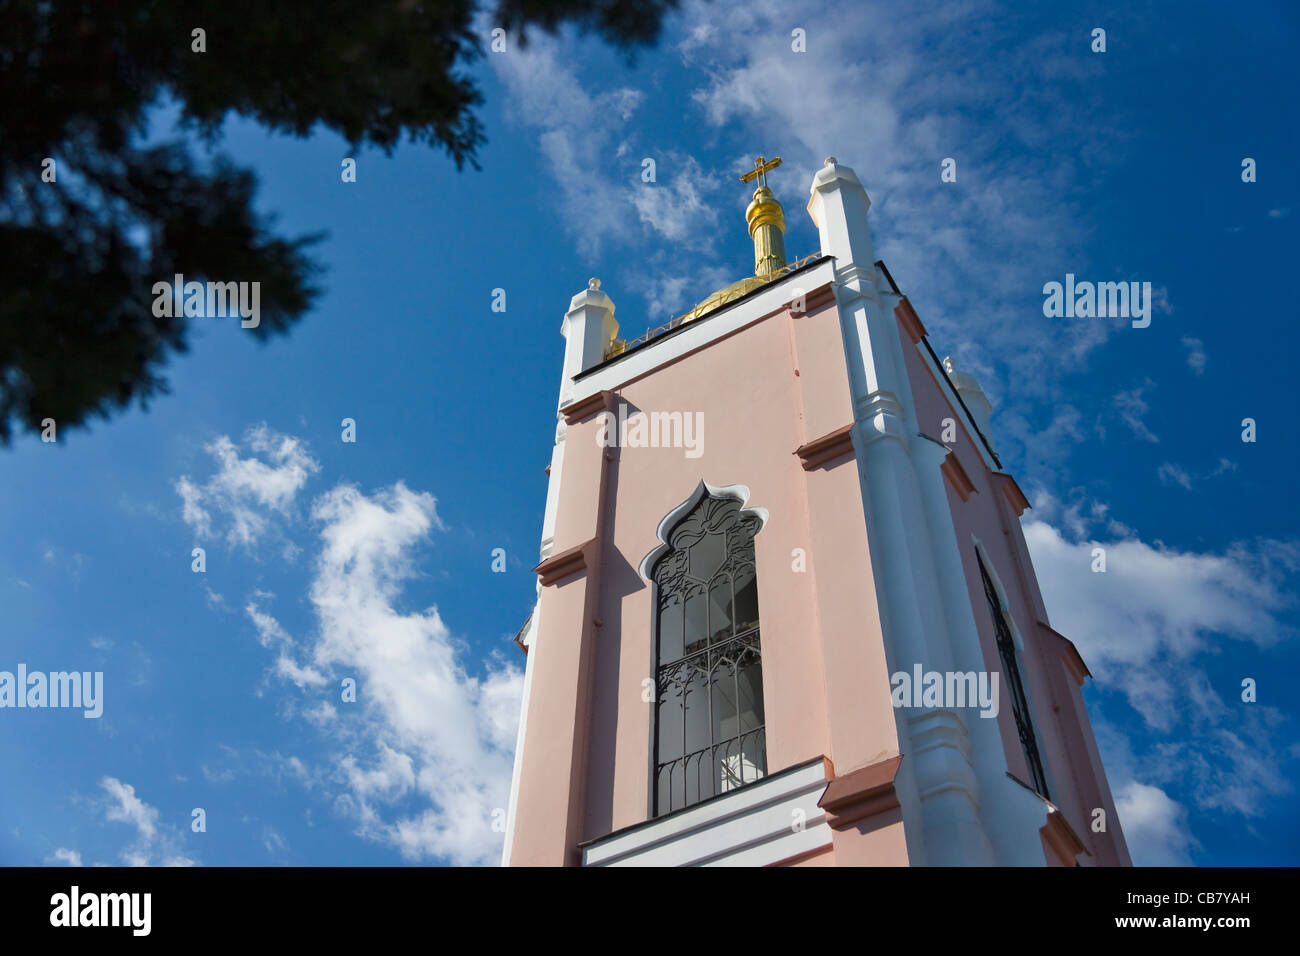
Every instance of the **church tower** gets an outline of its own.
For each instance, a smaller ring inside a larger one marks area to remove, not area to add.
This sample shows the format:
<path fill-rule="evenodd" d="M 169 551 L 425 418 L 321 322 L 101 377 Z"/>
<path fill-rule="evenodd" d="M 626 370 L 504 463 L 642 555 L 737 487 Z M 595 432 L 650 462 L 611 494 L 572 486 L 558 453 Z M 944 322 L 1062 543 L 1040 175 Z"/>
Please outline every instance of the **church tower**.
<path fill-rule="evenodd" d="M 743 180 L 757 183 L 746 217 L 755 252 L 755 273 L 709 296 L 689 313 L 633 341 L 619 340 L 614 303 L 596 278 L 573 298 L 560 330 L 566 341 L 533 614 L 516 639 L 528 657 L 504 853 L 508 865 L 1127 865 L 1131 864 L 1080 691 L 1088 670 L 1072 642 L 1050 626 L 1019 522 L 1029 502 L 997 456 L 990 424 L 991 404 L 972 376 L 937 358 L 920 319 L 872 249 L 866 192 L 852 169 L 830 158 L 813 177 L 807 209 L 820 235 L 821 251 L 787 263 L 784 212 L 765 179 L 780 160 L 759 160 Z"/>

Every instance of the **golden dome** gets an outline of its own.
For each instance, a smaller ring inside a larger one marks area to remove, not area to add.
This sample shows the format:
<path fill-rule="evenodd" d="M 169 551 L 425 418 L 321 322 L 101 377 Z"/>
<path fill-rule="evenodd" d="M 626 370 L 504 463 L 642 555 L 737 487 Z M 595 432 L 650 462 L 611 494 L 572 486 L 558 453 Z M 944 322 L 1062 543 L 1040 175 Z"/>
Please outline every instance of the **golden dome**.
<path fill-rule="evenodd" d="M 750 276 L 737 281 L 716 291 L 697 304 L 695 308 L 683 318 L 683 322 L 693 321 L 718 308 L 745 295 L 770 281 L 770 277 L 764 276 Z"/>

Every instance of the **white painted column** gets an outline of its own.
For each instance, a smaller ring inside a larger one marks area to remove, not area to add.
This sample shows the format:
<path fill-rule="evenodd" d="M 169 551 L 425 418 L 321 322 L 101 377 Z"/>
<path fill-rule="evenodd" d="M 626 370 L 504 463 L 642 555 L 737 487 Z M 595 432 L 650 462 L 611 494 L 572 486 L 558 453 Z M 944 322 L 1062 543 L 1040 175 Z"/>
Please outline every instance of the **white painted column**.
<path fill-rule="evenodd" d="M 928 522 L 911 453 L 915 415 L 895 318 L 882 307 L 867 216 L 870 200 L 853 170 L 829 158 L 813 179 L 808 210 L 820 233 L 822 253 L 835 257 L 835 289 L 848 368 L 854 413 L 853 438 L 863 492 L 869 542 L 890 671 L 909 671 L 919 662 L 927 670 L 954 670 L 947 623 L 938 598 L 940 589 Z M 910 860 L 923 865 L 985 865 L 994 863 L 994 854 L 979 817 L 979 788 L 973 768 L 965 716 L 953 710 L 904 708 L 895 711 L 903 759 L 896 784 L 903 813 Z"/>

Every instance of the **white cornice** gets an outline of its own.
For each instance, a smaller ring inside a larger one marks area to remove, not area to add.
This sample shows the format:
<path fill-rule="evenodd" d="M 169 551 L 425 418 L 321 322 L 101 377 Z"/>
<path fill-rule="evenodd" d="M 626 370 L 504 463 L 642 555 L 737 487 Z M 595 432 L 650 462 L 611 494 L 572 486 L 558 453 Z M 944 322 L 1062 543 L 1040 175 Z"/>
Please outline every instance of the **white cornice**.
<path fill-rule="evenodd" d="M 801 294 L 806 294 L 833 281 L 835 277 L 833 262 L 828 256 L 807 269 L 782 278 L 741 301 L 676 329 L 659 341 L 653 341 L 618 359 L 577 378 L 569 402 L 576 402 L 604 390 L 614 391 L 633 380 L 781 309 Z"/>

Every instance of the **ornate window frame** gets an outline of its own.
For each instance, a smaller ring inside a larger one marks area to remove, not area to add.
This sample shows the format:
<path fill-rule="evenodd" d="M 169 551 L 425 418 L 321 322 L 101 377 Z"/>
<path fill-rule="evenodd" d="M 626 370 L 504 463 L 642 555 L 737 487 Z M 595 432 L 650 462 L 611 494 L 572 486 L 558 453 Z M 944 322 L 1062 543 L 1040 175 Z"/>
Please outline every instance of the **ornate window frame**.
<path fill-rule="evenodd" d="M 758 521 L 752 537 L 756 539 L 766 525 L 769 517 L 767 510 L 760 507 L 746 508 L 751 489 L 744 485 L 713 486 L 702 479 L 692 493 L 680 504 L 665 515 L 659 523 L 656 532 L 659 542 L 639 563 L 638 572 L 651 589 L 653 614 L 650 647 L 650 672 L 653 676 L 654 696 L 651 701 L 651 718 L 649 722 L 648 761 L 648 794 L 647 811 L 649 819 L 660 818 L 673 810 L 661 810 L 657 805 L 659 768 L 657 764 L 658 755 L 660 674 L 660 586 L 654 575 L 657 564 L 674 549 L 670 539 L 682 521 L 695 511 L 706 498 L 738 502 L 737 513 L 741 519 L 749 518 Z M 753 648 L 761 660 L 761 620 L 753 630 Z M 696 803 L 687 803 L 682 810 L 740 788 L 735 786 Z M 741 786 L 757 781 L 761 776 L 752 781 L 745 780 Z M 738 759 L 744 764 L 743 751 Z M 732 640 L 745 640 L 741 635 Z M 711 746 L 716 748 L 719 743 L 713 742 Z"/>

